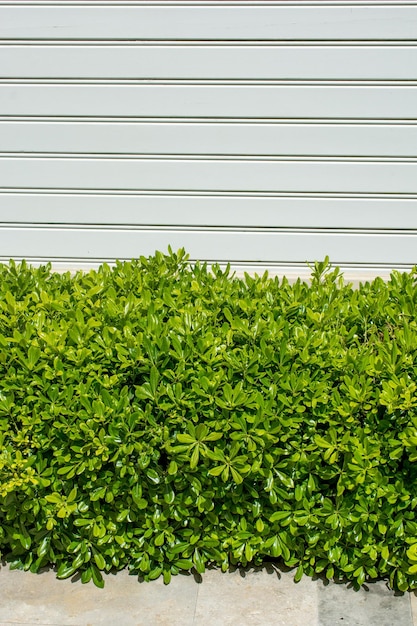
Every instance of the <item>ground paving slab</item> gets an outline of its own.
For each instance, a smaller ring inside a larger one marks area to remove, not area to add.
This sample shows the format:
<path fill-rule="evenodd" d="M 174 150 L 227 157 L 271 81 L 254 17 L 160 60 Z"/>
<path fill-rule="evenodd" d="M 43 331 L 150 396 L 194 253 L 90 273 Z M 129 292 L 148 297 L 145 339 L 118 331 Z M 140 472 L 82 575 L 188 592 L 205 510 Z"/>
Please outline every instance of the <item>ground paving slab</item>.
<path fill-rule="evenodd" d="M 382 581 L 368 585 L 357 592 L 349 585 L 304 578 L 297 585 L 293 581 L 294 572 L 284 572 L 269 564 L 258 569 L 239 569 L 224 573 L 214 569 L 209 570 L 200 577 L 185 574 L 174 577 L 169 585 L 165 586 L 161 579 L 148 583 L 140 582 L 125 571 L 107 575 L 104 589 L 97 589 L 93 584 L 83 585 L 78 579 L 56 580 L 54 570 L 48 570 L 38 575 L 2 567 L 0 571 L 0 626 L 223 626 L 417 626 L 417 598 L 412 594 L 396 594 Z"/>

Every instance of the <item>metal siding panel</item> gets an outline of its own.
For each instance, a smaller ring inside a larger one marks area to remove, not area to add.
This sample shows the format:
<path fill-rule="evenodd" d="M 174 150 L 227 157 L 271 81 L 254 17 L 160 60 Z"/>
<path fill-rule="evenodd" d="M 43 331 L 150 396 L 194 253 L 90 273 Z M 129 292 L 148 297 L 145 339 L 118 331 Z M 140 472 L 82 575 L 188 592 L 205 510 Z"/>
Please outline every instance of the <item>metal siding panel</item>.
<path fill-rule="evenodd" d="M 169 85 L 139 84 L 42 84 L 0 83 L 0 115 L 59 116 L 112 116 L 189 117 L 310 118 L 403 119 L 416 119 L 417 105 L 417 85 L 382 86 L 378 85 L 219 85 L 173 84 Z"/>
<path fill-rule="evenodd" d="M 98 188 L 119 190 L 128 189 L 166 190 L 275 191 L 391 193 L 414 193 L 416 189 L 417 171 L 417 161 L 375 162 L 293 160 L 261 160 L 181 159 L 113 159 L 109 158 L 93 159 L 69 158 L 13 158 L 1 157 L 0 162 L 0 187 L 61 188 L 94 189 Z"/>
<path fill-rule="evenodd" d="M 336 231 L 330 232 L 312 232 L 258 231 L 194 229 L 155 229 L 43 228 L 3 226 L 0 230 L 0 248 L 4 257 L 38 257 L 46 255 L 56 258 L 69 257 L 84 259 L 109 259 L 114 258 L 127 259 L 154 253 L 155 249 L 166 250 L 169 244 L 174 250 L 184 246 L 192 258 L 207 260 L 215 259 L 225 261 L 242 262 L 246 261 L 300 263 L 322 259 L 327 253 L 335 264 L 344 262 L 369 263 L 415 263 L 417 259 L 416 247 L 417 232 L 403 233 L 377 233 Z"/>
<path fill-rule="evenodd" d="M 0 7 L 0 38 L 13 39 L 29 38 L 34 39 L 129 39 L 256 40 L 290 40 L 299 39 L 360 40 L 364 39 L 383 40 L 414 40 L 417 27 L 417 4 L 375 6 L 369 3 L 336 5 L 288 5 L 287 1 L 258 7 L 255 3 L 230 6 L 225 5 L 200 6 L 196 3 L 156 6 L 151 4 L 113 5 L 89 5 L 67 6 L 61 5 L 15 6 L 1 2 Z"/>
<path fill-rule="evenodd" d="M 111 194 L 94 192 L 88 193 L 17 191 L 0 191 L 0 222 L 60 223 L 133 225 L 212 226 L 262 226 L 320 228 L 344 228 L 417 229 L 417 198 L 355 196 L 357 197 L 295 196 L 219 195 L 175 194 Z"/>
<path fill-rule="evenodd" d="M 417 79 L 417 46 L 411 46 L 294 46 L 238 46 L 166 45 L 162 46 L 133 44 L 129 45 L 42 45 L 32 43 L 32 45 L 0 45 L 0 78 L 61 78 L 176 79 L 336 79 L 408 80 Z"/>
<path fill-rule="evenodd" d="M 171 120 L 159 121 L 129 121 L 63 120 L 58 118 L 47 120 L 10 120 L 6 119 L 0 120 L 1 151 L 6 152 L 53 152 L 66 153 L 151 154 L 260 155 L 363 156 L 417 156 L 417 124 L 322 123 L 256 122 L 209 122 L 189 120 L 184 122 Z"/>

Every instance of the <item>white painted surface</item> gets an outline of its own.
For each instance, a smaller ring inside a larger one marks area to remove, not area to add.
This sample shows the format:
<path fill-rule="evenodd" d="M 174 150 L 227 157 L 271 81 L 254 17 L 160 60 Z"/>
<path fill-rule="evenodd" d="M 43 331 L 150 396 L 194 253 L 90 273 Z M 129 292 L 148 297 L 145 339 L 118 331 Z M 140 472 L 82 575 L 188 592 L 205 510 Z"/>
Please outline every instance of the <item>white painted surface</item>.
<path fill-rule="evenodd" d="M 281 155 L 338 156 L 415 157 L 417 141 L 417 123 L 358 122 L 335 122 L 323 120 L 315 123 L 298 121 L 294 122 L 280 120 L 266 121 L 200 120 L 192 119 L 184 120 L 171 118 L 154 121 L 135 119 L 105 119 L 19 118 L 1 118 L 0 123 L 1 151 L 6 152 L 40 152 L 121 154 L 214 155 L 261 155 L 276 156 Z"/>
<path fill-rule="evenodd" d="M 233 159 L 185 157 L 181 158 L 152 157 L 144 158 L 112 157 L 88 158 L 53 156 L 19 157 L 0 156 L 0 187 L 63 188 L 121 190 L 180 190 L 233 191 L 267 192 L 286 191 L 300 192 L 407 193 L 412 193 L 416 190 L 417 172 L 417 159 L 390 161 L 354 160 L 342 159 L 338 161 L 323 158 L 314 160 L 294 157 L 285 159 L 261 158 L 256 159 L 249 158 Z"/>
<path fill-rule="evenodd" d="M 110 260 L 116 258 L 125 259 L 154 253 L 156 248 L 166 250 L 169 244 L 175 249 L 185 247 L 192 259 L 243 262 L 276 263 L 289 263 L 306 262 L 312 259 L 323 259 L 327 253 L 335 263 L 350 263 L 355 249 L 361 249 L 361 264 L 406 264 L 412 266 L 415 262 L 415 244 L 417 237 L 417 230 L 409 232 L 311 229 L 307 231 L 303 229 L 255 228 L 247 229 L 225 228 L 181 228 L 169 227 L 161 228 L 124 226 L 64 227 L 41 225 L 34 227 L 9 224 L 0 229 L 1 252 L 3 257 L 17 257 L 70 258 Z M 48 250 L 42 250 L 38 241 L 48 241 Z"/>
<path fill-rule="evenodd" d="M 343 46 L 339 45 L 253 45 L 241 44 L 215 45 L 181 44 L 147 45 L 135 43 L 125 44 L 90 45 L 80 44 L 65 45 L 32 43 L 32 45 L 0 45 L 0 72 L 2 78 L 83 78 L 106 79 L 110 78 L 157 79 L 232 79 L 237 80 L 274 79 L 279 75 L 287 79 L 374 80 L 404 80 L 417 79 L 417 44 L 388 46 L 374 45 Z"/>
<path fill-rule="evenodd" d="M 55 224 L 105 224 L 180 226 L 219 226 L 266 227 L 277 224 L 283 227 L 314 228 L 351 228 L 353 223 L 358 228 L 403 229 L 417 229 L 417 196 L 353 194 L 349 195 L 297 194 L 270 194 L 166 192 L 116 192 L 68 190 L 4 190 L 0 190 L 0 206 L 8 208 L 0 211 L 1 220 L 5 223 L 12 222 L 29 223 L 36 217 L 37 222 Z"/>
<path fill-rule="evenodd" d="M 0 260 L 26 257 L 35 263 L 52 259 L 59 269 L 94 266 L 102 260 L 109 261 L 184 246 L 194 260 L 233 262 L 236 267 L 303 273 L 304 262 L 330 256 L 333 262 L 361 275 L 384 274 L 392 267 L 411 268 L 417 260 L 417 1 L 228 1 L 101 2 L 46 0 L 20 3 L 0 1 Z"/>
<path fill-rule="evenodd" d="M 86 39 L 203 40 L 321 40 L 415 40 L 417 25 L 417 7 L 415 2 L 393 1 L 387 2 L 361 1 L 287 1 L 275 2 L 267 0 L 255 2 L 246 1 L 186 2 L 133 2 L 101 1 L 96 7 L 94 2 L 25 2 L 23 6 L 14 6 L 8 0 L 0 2 L 0 37 L 10 39 Z"/>
<path fill-rule="evenodd" d="M 97 83 L 21 82 L 0 81 L 0 115 L 73 116 L 161 117 L 166 118 L 175 117 L 270 118 L 334 119 L 338 118 L 364 120 L 380 119 L 417 120 L 417 82 L 390 85 L 382 84 L 338 83 L 288 84 L 259 83 L 247 84 L 202 84 L 194 82 L 184 83 L 173 82 L 165 84 L 117 82 Z"/>

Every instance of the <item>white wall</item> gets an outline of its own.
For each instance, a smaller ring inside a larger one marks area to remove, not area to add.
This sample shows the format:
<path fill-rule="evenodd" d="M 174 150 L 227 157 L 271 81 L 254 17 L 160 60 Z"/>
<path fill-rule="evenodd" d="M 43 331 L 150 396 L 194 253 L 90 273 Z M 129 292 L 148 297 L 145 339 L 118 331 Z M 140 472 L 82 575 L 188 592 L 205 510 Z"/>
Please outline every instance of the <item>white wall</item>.
<path fill-rule="evenodd" d="M 0 0 L 0 261 L 25 258 L 35 264 L 51 259 L 57 269 L 95 266 L 99 263 L 184 246 L 194 259 L 232 263 L 235 268 L 293 274 L 309 272 L 304 263 L 328 256 L 350 276 L 385 275 L 391 268 L 410 269 L 417 261 L 417 1 L 304 1 L 98 2 L 75 1 L 11 2 Z"/>

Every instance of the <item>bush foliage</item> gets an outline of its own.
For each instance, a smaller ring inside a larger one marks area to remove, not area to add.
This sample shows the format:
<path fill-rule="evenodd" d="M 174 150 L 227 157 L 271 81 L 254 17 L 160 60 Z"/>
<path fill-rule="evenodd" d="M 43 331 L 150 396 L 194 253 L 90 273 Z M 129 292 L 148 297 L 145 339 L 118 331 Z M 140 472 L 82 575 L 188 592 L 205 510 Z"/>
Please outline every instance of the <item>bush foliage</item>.
<path fill-rule="evenodd" d="M 384 576 L 400 591 L 417 587 L 417 380 L 417 272 L 392 274 L 388 282 L 378 279 L 354 289 L 325 261 L 314 265 L 310 283 L 247 275 L 242 280 L 217 266 L 189 265 L 184 251 L 170 252 L 84 273 L 57 275 L 48 265 L 37 269 L 13 262 L 0 267 L 0 548 L 2 558 L 14 566 L 35 572 L 46 565 L 55 564 L 59 579 L 80 573 L 82 581 L 103 585 L 102 571 L 125 568 L 149 581 L 162 575 L 166 583 L 181 570 L 203 571 L 207 565 L 258 564 L 271 557 L 296 569 L 295 579 L 321 572 L 328 578 L 344 578 L 358 584 Z"/>

